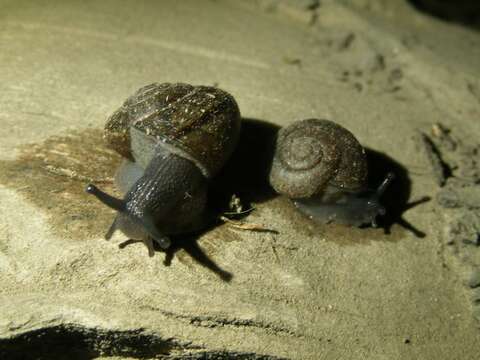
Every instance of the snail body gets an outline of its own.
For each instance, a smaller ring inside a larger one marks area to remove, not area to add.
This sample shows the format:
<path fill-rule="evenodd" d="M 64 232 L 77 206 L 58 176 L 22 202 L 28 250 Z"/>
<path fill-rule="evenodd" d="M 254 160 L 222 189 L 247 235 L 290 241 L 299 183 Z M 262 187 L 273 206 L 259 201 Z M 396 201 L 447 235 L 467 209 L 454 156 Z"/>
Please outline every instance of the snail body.
<path fill-rule="evenodd" d="M 394 176 L 390 173 L 378 188 L 373 191 L 367 188 L 367 163 L 365 150 L 351 132 L 330 120 L 308 119 L 296 122 L 280 130 L 277 137 L 272 165 L 269 178 L 272 186 L 277 192 L 291 198 L 299 210 L 317 222 L 326 223 L 333 222 L 357 226 L 368 224 L 376 225 L 376 216 L 385 214 L 385 209 L 380 203 L 380 197 L 392 180 Z"/>
<path fill-rule="evenodd" d="M 116 183 L 125 194 L 123 199 L 117 199 L 101 191 L 93 185 L 87 186 L 87 191 L 111 208 L 115 209 L 118 213 L 106 235 L 108 240 L 115 230 L 119 230 L 132 239 L 144 241 L 149 251 L 149 255 L 153 256 L 153 240 L 164 250 L 170 246 L 169 235 L 192 232 L 200 229 L 208 224 L 206 207 L 208 183 L 211 178 L 218 173 L 233 151 L 238 140 L 240 129 L 240 113 L 234 98 L 226 92 L 215 87 L 201 86 L 194 86 L 187 84 L 154 83 L 143 87 L 125 101 L 123 105 L 109 118 L 105 126 L 104 138 L 109 146 L 125 158 L 116 175 Z"/>

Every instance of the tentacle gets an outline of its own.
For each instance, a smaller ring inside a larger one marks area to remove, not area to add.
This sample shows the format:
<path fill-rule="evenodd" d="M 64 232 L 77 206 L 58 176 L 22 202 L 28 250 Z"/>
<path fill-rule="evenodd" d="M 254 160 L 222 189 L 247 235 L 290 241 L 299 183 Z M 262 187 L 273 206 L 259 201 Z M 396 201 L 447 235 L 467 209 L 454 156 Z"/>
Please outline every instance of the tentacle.
<path fill-rule="evenodd" d="M 113 235 L 113 234 L 118 228 L 118 215 L 117 215 L 111 225 L 105 236 L 105 237 L 106 240 L 110 240 Z"/>
<path fill-rule="evenodd" d="M 102 191 L 95 186 L 91 184 L 89 184 L 86 188 L 86 192 L 93 195 L 103 203 L 109 207 L 120 212 L 124 212 L 126 208 L 126 205 L 124 201 L 116 198 Z"/>
<path fill-rule="evenodd" d="M 392 182 L 395 178 L 395 174 L 393 172 L 389 172 L 385 178 L 375 191 L 372 196 L 368 201 L 369 206 L 374 210 L 371 217 L 371 226 L 377 228 L 378 224 L 376 220 L 377 216 L 384 216 L 386 213 L 386 208 L 380 204 L 380 199 L 388 187 Z"/>
<path fill-rule="evenodd" d="M 153 241 L 151 237 L 146 237 L 143 241 L 143 242 L 147 248 L 148 249 L 148 253 L 149 257 L 153 257 L 155 252 L 154 250 Z"/>
<path fill-rule="evenodd" d="M 393 172 L 389 172 L 386 177 L 381 184 L 380 184 L 375 193 L 375 197 L 378 199 L 382 196 L 385 191 L 395 178 L 395 174 Z"/>
<path fill-rule="evenodd" d="M 162 249 L 167 249 L 171 244 L 171 242 L 168 236 L 162 234 L 157 228 L 155 224 L 155 222 L 153 218 L 150 214 L 145 213 L 140 220 L 143 225 L 145 230 L 152 238 L 152 239 L 156 241 Z"/>

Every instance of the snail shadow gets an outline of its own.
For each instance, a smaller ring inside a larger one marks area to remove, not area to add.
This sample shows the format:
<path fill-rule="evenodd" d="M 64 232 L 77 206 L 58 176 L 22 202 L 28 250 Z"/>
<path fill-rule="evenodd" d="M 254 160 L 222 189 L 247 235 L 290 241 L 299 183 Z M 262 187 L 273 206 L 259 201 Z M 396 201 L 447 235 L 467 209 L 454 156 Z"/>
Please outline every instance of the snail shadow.
<path fill-rule="evenodd" d="M 172 239 L 172 244 L 168 249 L 164 250 L 159 247 L 155 242 L 154 245 L 155 254 L 161 253 L 165 253 L 165 257 L 163 262 L 165 266 L 171 266 L 175 254 L 181 250 L 183 250 L 197 263 L 217 275 L 222 281 L 229 282 L 233 279 L 233 274 L 223 269 L 199 246 L 198 242 L 199 236 L 213 228 L 210 227 L 200 233 L 177 236 Z M 119 248 L 122 249 L 130 245 L 141 241 L 129 239 L 119 244 Z"/>
<path fill-rule="evenodd" d="M 477 31 L 480 31 L 480 3 L 476 0 L 462 0 L 452 1 L 430 0 L 407 0 L 412 5 L 419 11 L 438 18 L 442 20 L 459 24 Z"/>
<path fill-rule="evenodd" d="M 417 237 L 422 238 L 426 236 L 424 232 L 420 230 L 403 218 L 403 213 L 416 206 L 431 200 L 430 197 L 426 196 L 409 203 L 411 192 L 411 181 L 407 169 L 395 160 L 384 154 L 371 149 L 366 148 L 369 178 L 369 187 L 373 189 L 378 187 L 385 177 L 386 174 L 390 172 L 394 173 L 395 178 L 387 190 L 382 197 L 382 202 L 387 210 L 386 214 L 378 220 L 379 226 L 383 227 L 385 234 L 390 234 L 391 228 L 395 223 L 407 230 L 411 232 Z"/>
<path fill-rule="evenodd" d="M 248 206 L 253 202 L 257 203 L 261 203 L 279 195 L 277 195 L 269 184 L 268 179 L 274 151 L 276 134 L 280 128 L 279 126 L 262 120 L 247 118 L 242 118 L 242 128 L 240 138 L 237 146 L 229 161 L 218 176 L 212 181 L 211 194 L 211 199 L 214 207 L 220 211 L 228 209 L 228 202 L 234 194 L 239 197 L 243 205 Z"/>
<path fill-rule="evenodd" d="M 172 246 L 165 251 L 164 266 L 170 266 L 175 255 L 179 250 L 183 250 L 197 263 L 217 275 L 222 281 L 229 282 L 233 279 L 233 274 L 221 268 L 202 248 L 198 243 L 199 234 L 192 234 L 179 237 L 176 237 L 172 243 Z M 211 229 L 210 228 L 201 233 L 203 233 Z"/>

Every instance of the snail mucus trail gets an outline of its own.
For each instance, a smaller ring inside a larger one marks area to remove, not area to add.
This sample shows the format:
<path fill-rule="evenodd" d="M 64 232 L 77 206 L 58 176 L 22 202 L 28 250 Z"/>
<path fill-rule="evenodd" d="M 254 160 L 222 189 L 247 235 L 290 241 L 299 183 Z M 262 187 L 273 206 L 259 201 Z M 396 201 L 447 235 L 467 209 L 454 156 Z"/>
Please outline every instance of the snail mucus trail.
<path fill-rule="evenodd" d="M 240 113 L 235 100 L 229 93 L 214 87 L 190 85 L 181 83 L 155 83 L 143 87 L 125 101 L 123 105 L 109 118 L 105 126 L 104 138 L 109 146 L 125 158 L 115 177 L 117 185 L 125 194 L 122 200 L 112 197 L 91 184 L 85 189 L 106 205 L 116 210 L 117 215 L 106 235 L 109 240 L 116 230 L 120 230 L 131 239 L 143 241 L 147 247 L 150 256 L 154 255 L 153 240 L 163 249 L 170 247 L 169 235 L 193 232 L 201 229 L 212 222 L 206 209 L 208 181 L 218 173 L 233 151 L 238 141 L 240 130 Z"/>
<path fill-rule="evenodd" d="M 274 155 L 270 175 L 270 183 L 277 192 L 291 198 L 299 210 L 315 221 L 321 223 L 327 223 L 334 222 L 349 225 L 360 226 L 368 224 L 377 227 L 376 219 L 378 215 L 385 215 L 386 211 L 380 202 L 380 198 L 395 177 L 393 173 L 388 173 L 383 181 L 375 191 L 367 188 L 367 161 L 365 151 L 353 134 L 343 127 L 329 120 L 308 119 L 296 122 L 280 130 L 277 136 Z"/>

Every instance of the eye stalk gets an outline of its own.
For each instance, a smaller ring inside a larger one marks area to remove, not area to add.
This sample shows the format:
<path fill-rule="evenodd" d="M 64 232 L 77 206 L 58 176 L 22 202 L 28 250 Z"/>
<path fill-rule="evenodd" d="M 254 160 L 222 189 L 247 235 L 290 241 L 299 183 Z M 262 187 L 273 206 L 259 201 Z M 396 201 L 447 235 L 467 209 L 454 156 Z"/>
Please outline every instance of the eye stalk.
<path fill-rule="evenodd" d="M 375 193 L 376 198 L 379 199 L 383 194 L 388 187 L 395 178 L 395 174 L 393 172 L 389 172 L 386 177 L 381 184 L 380 184 Z"/>
<path fill-rule="evenodd" d="M 88 184 L 85 190 L 88 193 L 93 195 L 104 204 L 109 207 L 120 212 L 124 212 L 126 209 L 126 205 L 124 201 L 116 198 L 102 191 L 92 184 Z"/>
<path fill-rule="evenodd" d="M 380 202 L 381 197 L 392 182 L 395 178 L 395 174 L 393 172 L 389 172 L 385 178 L 375 191 L 368 201 L 367 205 L 370 210 L 369 212 L 371 217 L 371 226 L 375 228 L 378 227 L 378 223 L 376 222 L 376 218 L 378 215 L 383 216 L 386 214 L 386 210 L 384 206 Z"/>

